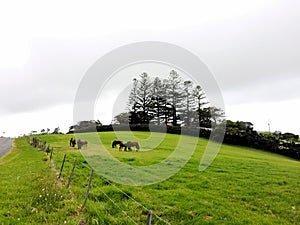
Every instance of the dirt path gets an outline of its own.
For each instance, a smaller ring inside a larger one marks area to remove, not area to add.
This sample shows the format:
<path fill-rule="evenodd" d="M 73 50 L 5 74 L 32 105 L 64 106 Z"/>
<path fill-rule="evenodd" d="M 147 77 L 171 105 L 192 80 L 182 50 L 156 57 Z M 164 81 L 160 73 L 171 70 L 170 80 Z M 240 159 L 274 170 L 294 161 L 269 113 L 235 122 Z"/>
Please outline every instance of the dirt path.
<path fill-rule="evenodd" d="M 13 140 L 12 138 L 0 138 L 0 157 L 1 157 L 5 154 L 12 148 L 12 144 Z"/>

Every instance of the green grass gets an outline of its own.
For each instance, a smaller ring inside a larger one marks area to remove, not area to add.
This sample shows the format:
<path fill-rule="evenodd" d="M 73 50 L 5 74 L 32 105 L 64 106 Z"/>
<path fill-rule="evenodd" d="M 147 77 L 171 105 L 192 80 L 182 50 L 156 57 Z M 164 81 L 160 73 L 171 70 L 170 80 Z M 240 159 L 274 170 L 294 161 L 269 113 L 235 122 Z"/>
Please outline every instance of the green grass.
<path fill-rule="evenodd" d="M 87 221 L 88 224 L 132 224 L 129 218 L 124 215 L 123 210 L 138 224 L 145 224 L 147 217 L 147 210 L 134 202 L 129 196 L 135 199 L 158 216 L 172 224 L 293 224 L 300 224 L 300 178 L 300 162 L 278 155 L 253 149 L 236 146 L 222 145 L 220 152 L 212 164 L 204 172 L 199 172 L 199 163 L 207 143 L 206 139 L 199 139 L 196 150 L 189 161 L 180 171 L 170 178 L 162 182 L 146 186 L 138 187 L 127 186 L 108 182 L 97 174 L 94 174 L 92 185 L 86 207 L 79 216 Z M 37 172 L 29 177 L 40 177 L 36 179 L 25 179 L 21 182 L 14 185 L 17 190 L 15 194 L 19 193 L 24 196 L 10 197 L 17 204 L 17 198 L 25 202 L 31 202 L 30 207 L 25 205 L 24 210 L 16 207 L 14 214 L 14 219 L 20 218 L 37 224 L 41 219 L 37 216 L 42 213 L 45 218 L 70 223 L 78 216 L 78 209 L 82 205 L 90 170 L 88 163 L 78 150 L 69 147 L 69 140 L 72 135 L 43 135 L 39 137 L 51 144 L 54 149 L 53 159 L 54 163 L 58 158 L 58 170 L 65 152 L 67 156 L 66 161 L 62 174 L 61 185 L 65 187 L 75 159 L 78 158 L 78 164 L 69 190 L 55 186 L 55 191 L 64 192 L 63 204 L 58 201 L 52 209 L 49 205 L 49 211 L 42 212 L 40 208 L 37 214 L 31 213 L 36 198 L 41 192 L 40 188 L 32 191 L 34 185 L 38 188 L 40 184 L 37 180 L 50 176 L 43 182 L 57 180 L 49 170 L 49 162 L 43 161 L 44 155 L 20 140 L 17 149 L 21 149 L 0 160 L 1 170 L 9 165 L 14 166 L 17 160 L 21 163 L 32 154 L 36 155 L 34 161 L 39 163 L 34 166 L 38 171 L 42 170 L 48 176 L 42 176 Z M 158 163 L 170 155 L 177 144 L 179 136 L 168 134 L 156 149 L 151 149 L 153 143 L 160 138 L 162 134 L 155 133 L 150 139 L 148 132 L 135 132 L 136 139 L 140 142 L 142 148 L 140 152 L 120 152 L 110 147 L 111 143 L 116 137 L 113 132 L 99 133 L 102 143 L 115 158 L 129 165 L 142 166 Z M 91 134 L 81 134 L 81 138 L 89 141 L 88 151 L 92 153 L 88 156 L 93 160 L 93 152 L 97 152 L 96 137 Z M 11 179 L 7 180 L 7 185 L 11 186 L 18 176 L 23 175 L 21 171 L 15 171 Z M 127 132 L 119 132 L 121 139 L 126 140 L 132 139 Z M 154 216 L 151 224 L 165 224 Z M 188 136 L 186 144 L 188 148 L 195 139 Z M 8 210 L 1 210 L 1 216 L 10 222 L 11 216 L 2 216 Z M 9 196 L 5 196 L 5 208 L 9 206 Z M 69 216 L 61 216 L 67 211 Z M 24 155 L 24 151 L 28 151 L 28 156 Z M 5 174 L 1 173 L 2 178 L 10 173 Z M 126 195 L 119 191 L 120 188 Z"/>
<path fill-rule="evenodd" d="M 55 173 L 51 168 L 48 159 L 44 153 L 33 148 L 23 139 L 16 139 L 15 146 L 10 153 L 0 159 L 0 199 L 1 203 L 0 212 L 0 224 L 62 224 L 65 220 L 67 224 L 74 224 L 73 219 L 78 211 L 71 198 L 71 193 L 67 190 L 57 181 Z"/>

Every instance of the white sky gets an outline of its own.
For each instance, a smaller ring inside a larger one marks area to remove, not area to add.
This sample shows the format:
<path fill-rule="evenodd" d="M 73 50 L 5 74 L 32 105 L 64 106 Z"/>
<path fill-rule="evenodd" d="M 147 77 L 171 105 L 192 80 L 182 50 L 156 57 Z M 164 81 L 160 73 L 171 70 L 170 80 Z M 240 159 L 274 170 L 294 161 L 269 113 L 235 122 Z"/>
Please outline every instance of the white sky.
<path fill-rule="evenodd" d="M 104 54 L 118 47 L 138 41 L 162 41 L 178 45 L 194 53 L 207 65 L 217 81 L 224 97 L 227 118 L 233 120 L 244 120 L 253 122 L 256 130 L 268 130 L 268 121 L 270 121 L 272 131 L 278 130 L 300 134 L 299 116 L 300 112 L 300 13 L 300 4 L 298 0 L 261 0 L 243 1 L 239 0 L 185 1 L 126 1 L 0 1 L 0 25 L 1 29 L 0 42 L 0 135 L 14 136 L 36 130 L 59 127 L 65 133 L 73 122 L 73 103 L 78 86 L 89 67 Z M 108 107 L 113 107 L 112 100 L 119 93 L 112 89 L 106 100 Z M 107 113 L 99 111 L 95 113 L 103 123 L 109 123 L 111 118 L 107 118 Z"/>

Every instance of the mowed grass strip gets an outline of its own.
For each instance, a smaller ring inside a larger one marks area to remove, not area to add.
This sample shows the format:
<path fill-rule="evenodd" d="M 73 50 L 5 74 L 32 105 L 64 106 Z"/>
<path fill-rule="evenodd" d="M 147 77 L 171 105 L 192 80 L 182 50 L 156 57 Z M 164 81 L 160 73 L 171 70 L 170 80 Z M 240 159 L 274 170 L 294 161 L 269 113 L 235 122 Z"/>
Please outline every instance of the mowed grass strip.
<path fill-rule="evenodd" d="M 23 139 L 15 139 L 15 145 L 11 152 L 0 159 L 0 200 L 1 204 L 0 211 L 0 224 L 77 224 L 78 222 L 74 220 L 78 214 L 78 209 L 71 199 L 71 194 L 60 183 L 56 178 L 55 170 L 53 171 L 46 155 L 39 150 L 32 147 Z"/>

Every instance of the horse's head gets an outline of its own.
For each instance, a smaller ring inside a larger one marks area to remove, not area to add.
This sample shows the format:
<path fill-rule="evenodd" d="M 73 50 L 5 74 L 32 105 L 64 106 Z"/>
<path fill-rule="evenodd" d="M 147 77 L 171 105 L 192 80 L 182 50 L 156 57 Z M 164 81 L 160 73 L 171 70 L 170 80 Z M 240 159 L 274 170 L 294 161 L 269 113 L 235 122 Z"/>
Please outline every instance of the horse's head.
<path fill-rule="evenodd" d="M 136 144 L 136 149 L 139 150 L 140 150 L 140 147 L 137 141 Z"/>

